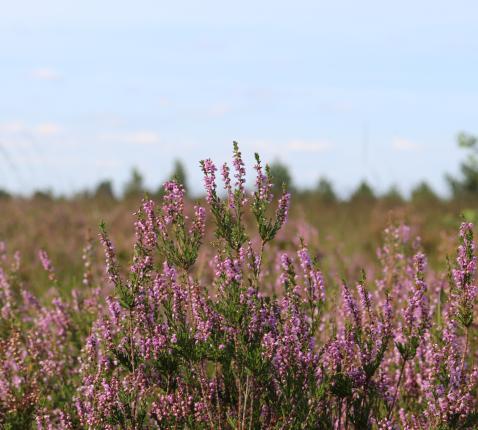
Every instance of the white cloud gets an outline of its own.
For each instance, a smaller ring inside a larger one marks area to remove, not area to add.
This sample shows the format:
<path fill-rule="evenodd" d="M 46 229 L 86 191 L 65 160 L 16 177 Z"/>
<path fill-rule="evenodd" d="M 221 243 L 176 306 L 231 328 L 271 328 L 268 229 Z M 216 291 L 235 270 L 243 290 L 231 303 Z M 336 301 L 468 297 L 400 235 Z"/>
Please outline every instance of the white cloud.
<path fill-rule="evenodd" d="M 35 133 L 42 136 L 50 136 L 58 134 L 61 130 L 61 128 L 58 124 L 54 123 L 43 123 L 41 124 L 40 124 L 34 128 Z"/>
<path fill-rule="evenodd" d="M 159 134 L 153 131 L 135 131 L 137 132 L 117 133 L 109 133 L 103 134 L 99 136 L 100 140 L 111 142 L 142 145 L 151 145 L 156 144 L 160 142 L 160 138 Z"/>
<path fill-rule="evenodd" d="M 27 127 L 24 122 L 20 121 L 12 121 L 10 122 L 0 123 L 0 133 L 13 134 L 19 133 L 23 132 L 27 130 Z"/>
<path fill-rule="evenodd" d="M 52 68 L 47 67 L 43 67 L 41 68 L 37 68 L 32 70 L 31 72 L 31 76 L 36 79 L 40 80 L 51 81 L 55 81 L 60 80 L 61 76 L 58 71 Z"/>
<path fill-rule="evenodd" d="M 287 141 L 277 142 L 261 139 L 254 140 L 249 140 L 243 141 L 243 144 L 247 146 L 252 151 L 257 151 L 263 155 L 272 156 L 291 156 L 298 153 L 304 153 L 308 154 L 317 153 L 321 153 L 330 150 L 334 146 L 332 142 L 325 140 L 307 140 L 295 139 Z"/>
<path fill-rule="evenodd" d="M 399 151 L 416 151 L 420 149 L 420 145 L 410 140 L 404 138 L 398 137 L 397 137 L 392 140 L 392 146 L 394 150 Z"/>
<path fill-rule="evenodd" d="M 0 134 L 7 135 L 13 137 L 20 137 L 25 135 L 29 135 L 42 137 L 51 136 L 58 134 L 63 128 L 58 124 L 53 122 L 49 122 L 41 123 L 35 126 L 32 126 L 20 120 L 15 120 L 17 121 L 13 121 L 2 123 L 0 123 Z"/>
<path fill-rule="evenodd" d="M 330 142 L 323 140 L 312 141 L 306 140 L 290 140 L 286 145 L 286 149 L 293 152 L 303 152 L 316 153 L 325 151 L 331 148 L 333 146 Z"/>
<path fill-rule="evenodd" d="M 280 145 L 267 140 L 257 139 L 253 139 L 255 140 L 249 140 L 239 141 L 240 144 L 246 146 L 251 149 L 249 150 L 251 151 L 257 151 L 272 152 L 278 150 Z"/>

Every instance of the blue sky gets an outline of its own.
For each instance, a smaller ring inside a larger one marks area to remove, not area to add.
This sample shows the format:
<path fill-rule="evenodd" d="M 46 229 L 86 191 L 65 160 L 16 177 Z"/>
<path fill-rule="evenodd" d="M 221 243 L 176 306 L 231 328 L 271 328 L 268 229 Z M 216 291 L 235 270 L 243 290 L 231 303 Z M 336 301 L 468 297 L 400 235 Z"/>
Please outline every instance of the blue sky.
<path fill-rule="evenodd" d="M 414 183 L 425 178 L 440 192 L 445 192 L 444 172 L 456 172 L 463 153 L 456 147 L 455 138 L 458 131 L 478 132 L 478 3 L 471 1 L 302 1 L 286 2 L 265 0 L 236 2 L 202 1 L 111 1 L 19 0 L 3 4 L 0 19 L 0 187 L 26 193 L 35 188 L 51 188 L 58 192 L 69 192 L 90 186 L 104 178 L 112 178 L 119 189 L 128 178 L 133 165 L 139 167 L 150 186 L 158 186 L 170 172 L 174 158 L 181 158 L 187 166 L 193 190 L 201 190 L 198 160 L 209 157 L 221 162 L 229 158 L 233 140 L 238 140 L 249 163 L 256 150 L 268 161 L 280 159 L 289 165 L 297 185 L 313 185 L 321 175 L 331 178 L 339 191 L 346 195 L 363 177 L 381 191 L 395 184 L 406 193 Z"/>

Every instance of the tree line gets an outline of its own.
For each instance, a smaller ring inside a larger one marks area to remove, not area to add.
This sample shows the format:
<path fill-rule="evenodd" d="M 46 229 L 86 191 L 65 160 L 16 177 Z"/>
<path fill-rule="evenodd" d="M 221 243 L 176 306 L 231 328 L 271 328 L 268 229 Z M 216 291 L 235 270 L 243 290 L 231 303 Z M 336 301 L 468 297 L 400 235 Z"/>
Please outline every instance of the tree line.
<path fill-rule="evenodd" d="M 271 173 L 277 188 L 284 186 L 299 195 L 313 197 L 327 203 L 334 203 L 339 201 L 362 202 L 371 202 L 379 199 L 399 203 L 406 200 L 397 187 L 393 185 L 387 192 L 378 194 L 366 180 L 361 181 L 352 193 L 346 198 L 341 198 L 336 191 L 333 182 L 325 177 L 320 177 L 314 186 L 304 189 L 299 189 L 295 184 L 293 178 L 287 165 L 277 159 L 269 165 Z M 469 200 L 478 198 L 478 137 L 462 132 L 457 137 L 457 145 L 466 152 L 465 159 L 461 162 L 458 177 L 446 173 L 445 177 L 450 193 L 450 198 L 456 200 Z M 115 193 L 112 180 L 106 179 L 101 181 L 92 189 L 79 192 L 74 197 L 106 199 L 114 200 L 136 198 L 146 194 L 157 197 L 162 197 L 162 185 L 155 190 L 148 189 L 145 185 L 144 176 L 137 168 L 132 168 L 129 180 L 124 185 L 119 195 Z M 409 200 L 414 202 L 443 200 L 426 181 L 421 181 L 411 191 Z M 171 174 L 165 180 L 173 179 L 182 184 L 188 194 L 190 190 L 186 169 L 181 160 L 175 160 Z M 33 195 L 34 198 L 43 199 L 52 199 L 55 195 L 50 191 L 37 190 Z M 11 198 L 12 194 L 0 187 L 0 200 Z M 275 191 L 280 192 L 279 188 Z"/>

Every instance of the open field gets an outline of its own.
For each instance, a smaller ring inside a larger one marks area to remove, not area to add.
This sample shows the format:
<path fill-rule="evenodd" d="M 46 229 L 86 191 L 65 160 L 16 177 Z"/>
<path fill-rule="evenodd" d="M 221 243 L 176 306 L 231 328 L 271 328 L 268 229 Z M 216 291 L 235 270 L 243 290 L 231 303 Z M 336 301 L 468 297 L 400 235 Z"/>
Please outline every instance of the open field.
<path fill-rule="evenodd" d="M 313 194 L 272 194 L 271 176 L 257 159 L 255 191 L 244 189 L 245 167 L 236 147 L 231 168 L 222 167 L 220 175 L 211 159 L 202 163 L 206 196 L 196 203 L 187 199 L 181 183 L 166 182 L 163 197 L 153 200 L 133 196 L 123 201 L 96 198 L 56 199 L 7 199 L 0 201 L 2 246 L 0 256 L 0 425 L 7 429 L 149 429 L 153 428 L 222 429 L 396 429 L 465 429 L 478 427 L 475 256 L 472 225 L 460 217 L 474 217 L 473 200 L 405 202 L 383 199 L 324 202 Z"/>
<path fill-rule="evenodd" d="M 444 263 L 446 256 L 452 254 L 456 239 L 456 231 L 465 213 L 470 221 L 474 221 L 476 202 L 472 199 L 457 201 L 396 202 L 379 199 L 369 202 L 324 202 L 314 194 L 292 194 L 289 221 L 278 238 L 278 246 L 287 247 L 295 237 L 303 236 L 320 256 L 323 264 L 338 264 L 345 258 L 348 264 L 342 264 L 343 276 L 351 276 L 362 266 L 374 266 L 378 263 L 376 252 L 383 238 L 383 231 L 390 223 L 404 223 L 410 226 L 415 234 L 420 235 L 424 249 L 434 266 L 441 267 Z M 100 221 L 104 221 L 115 240 L 120 259 L 127 263 L 134 240 L 134 214 L 141 204 L 142 196 L 138 195 L 127 199 L 113 200 L 97 198 L 52 199 L 32 198 L 14 198 L 0 201 L 0 238 L 10 253 L 18 250 L 22 256 L 23 276 L 31 289 L 40 294 L 49 287 L 46 276 L 37 276 L 41 266 L 37 256 L 39 250 L 44 249 L 48 252 L 62 280 L 62 290 L 69 290 L 82 276 L 83 265 L 82 260 L 83 247 L 91 240 L 97 276 L 103 272 L 103 255 L 98 238 Z M 207 225 L 207 230 L 212 230 L 214 226 L 212 222 Z M 204 204 L 204 198 L 198 202 Z M 188 204 L 195 204 L 195 199 Z"/>

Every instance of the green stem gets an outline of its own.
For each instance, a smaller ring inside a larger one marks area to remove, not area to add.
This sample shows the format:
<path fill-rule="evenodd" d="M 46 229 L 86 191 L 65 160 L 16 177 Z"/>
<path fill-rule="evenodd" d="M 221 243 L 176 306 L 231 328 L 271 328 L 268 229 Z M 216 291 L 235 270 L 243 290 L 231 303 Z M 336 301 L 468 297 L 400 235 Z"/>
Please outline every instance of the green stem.
<path fill-rule="evenodd" d="M 388 415 L 387 418 L 389 420 L 393 412 L 394 407 L 397 399 L 399 389 L 403 375 L 405 367 L 406 361 L 407 360 L 403 359 L 402 364 L 401 366 L 399 378 L 396 385 L 391 407 Z"/>

